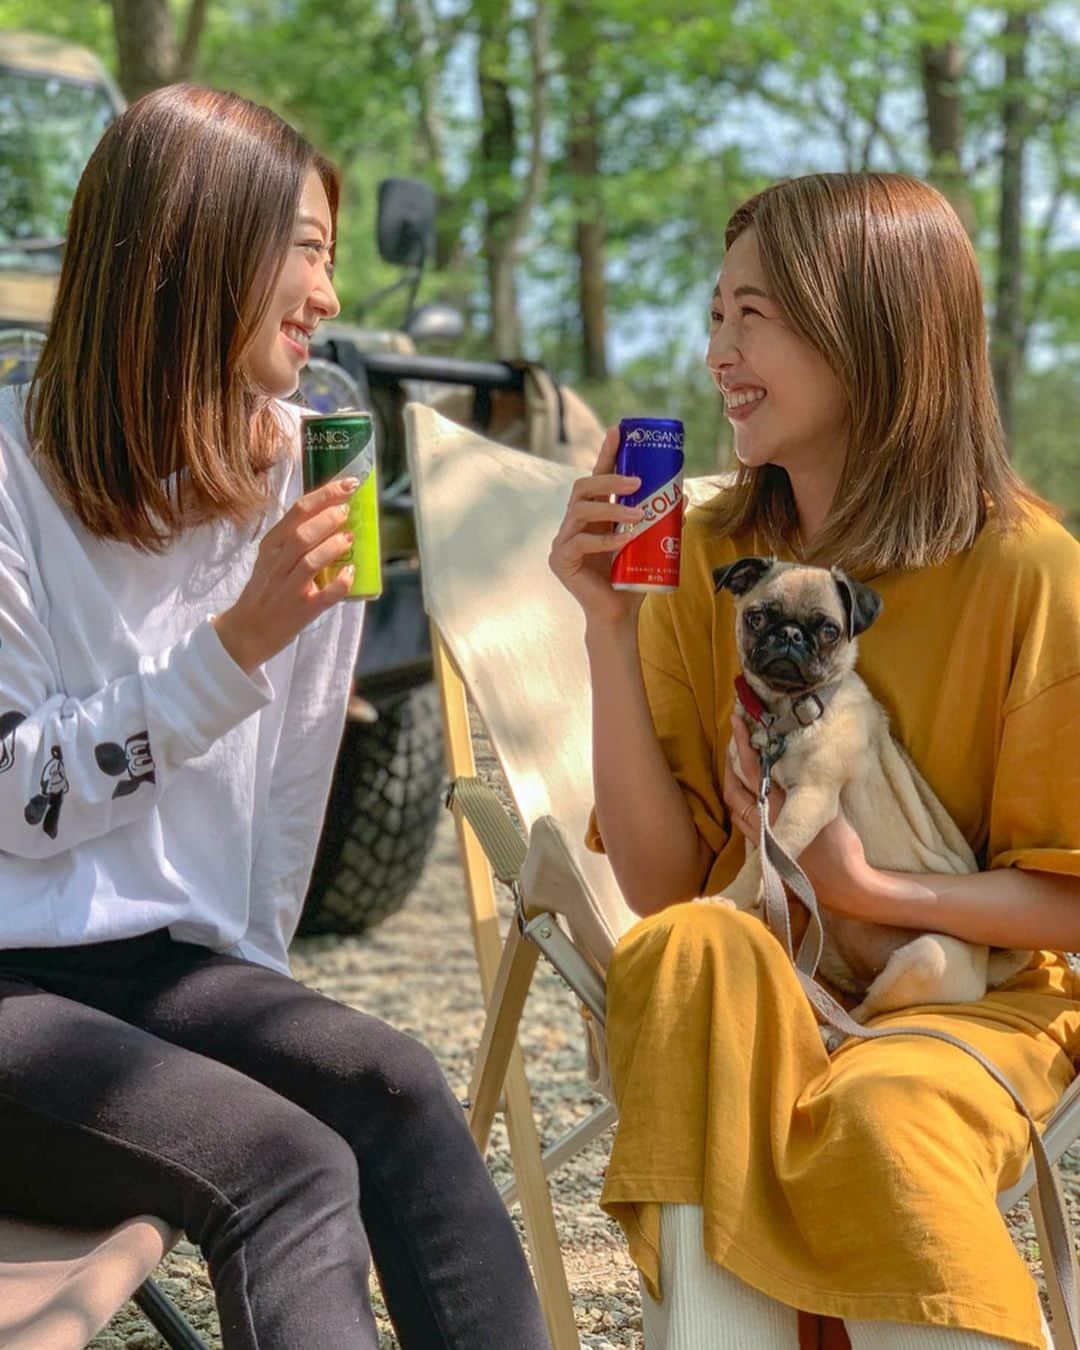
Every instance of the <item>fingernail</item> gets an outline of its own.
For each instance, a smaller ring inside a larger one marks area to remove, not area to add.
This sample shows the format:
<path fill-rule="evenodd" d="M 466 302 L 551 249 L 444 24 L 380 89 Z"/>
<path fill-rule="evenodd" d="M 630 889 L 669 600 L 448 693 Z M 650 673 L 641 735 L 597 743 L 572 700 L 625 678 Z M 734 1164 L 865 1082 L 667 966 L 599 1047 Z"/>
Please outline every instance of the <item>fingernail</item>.
<path fill-rule="evenodd" d="M 343 518 L 348 516 L 350 509 L 350 504 L 346 502 L 341 504 L 338 509 Z"/>
<path fill-rule="evenodd" d="M 354 565 L 345 565 L 341 570 L 340 575 L 347 579 L 348 586 L 351 586 L 355 571 Z"/>
<path fill-rule="evenodd" d="M 359 479 L 354 477 L 349 477 L 341 480 L 342 490 L 351 493 L 355 491 L 360 485 Z"/>

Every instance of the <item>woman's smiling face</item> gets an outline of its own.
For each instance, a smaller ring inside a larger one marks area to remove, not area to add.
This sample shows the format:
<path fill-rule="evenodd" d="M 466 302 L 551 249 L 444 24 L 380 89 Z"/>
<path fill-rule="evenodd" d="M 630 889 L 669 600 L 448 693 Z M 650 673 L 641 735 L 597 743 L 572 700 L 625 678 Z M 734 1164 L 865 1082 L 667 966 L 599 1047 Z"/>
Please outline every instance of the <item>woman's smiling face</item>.
<path fill-rule="evenodd" d="M 847 429 L 847 401 L 840 382 L 822 355 L 789 326 L 777 302 L 770 296 L 754 229 L 747 229 L 734 240 L 727 253 L 713 294 L 706 361 L 713 378 L 725 397 L 726 413 L 733 428 L 735 454 L 741 463 L 751 468 L 775 463 L 796 477 L 823 472 L 838 480 L 844 457 Z"/>
<path fill-rule="evenodd" d="M 335 317 L 341 310 L 331 280 L 332 217 L 326 192 L 318 172 L 313 168 L 307 174 L 297 207 L 292 239 L 274 287 L 269 307 L 244 358 L 245 373 L 260 391 L 274 397 L 286 397 L 296 391 L 300 371 L 308 359 L 308 349 L 316 327 L 322 319 Z"/>

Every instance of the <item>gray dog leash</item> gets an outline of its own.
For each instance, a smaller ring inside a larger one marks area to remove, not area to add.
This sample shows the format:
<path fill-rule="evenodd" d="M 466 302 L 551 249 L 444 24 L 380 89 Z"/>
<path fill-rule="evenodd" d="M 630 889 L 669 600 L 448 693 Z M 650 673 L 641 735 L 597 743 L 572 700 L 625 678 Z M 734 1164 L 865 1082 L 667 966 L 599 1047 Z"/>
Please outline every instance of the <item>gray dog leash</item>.
<path fill-rule="evenodd" d="M 768 803 L 772 766 L 784 751 L 781 742 L 777 754 L 762 753 L 762 775 L 758 798 L 760 822 L 759 853 L 766 924 L 784 948 L 819 1021 L 849 1037 L 868 1039 L 916 1035 L 942 1041 L 961 1050 L 978 1062 L 1011 1099 L 1028 1124 L 1036 1181 L 1033 1203 L 1039 1208 L 1050 1251 L 1044 1254 L 1044 1275 L 1057 1286 L 1057 1307 L 1063 1309 L 1067 1325 L 1053 1327 L 1056 1350 L 1080 1350 L 1080 1302 L 1073 1237 L 1062 1193 L 1038 1128 L 1019 1093 L 1000 1070 L 978 1050 L 952 1034 L 929 1027 L 874 1028 L 861 1025 L 814 979 L 822 953 L 823 932 L 816 894 L 806 874 L 777 842 L 768 820 Z M 794 953 L 785 885 L 809 913 L 809 922 L 798 951 Z"/>

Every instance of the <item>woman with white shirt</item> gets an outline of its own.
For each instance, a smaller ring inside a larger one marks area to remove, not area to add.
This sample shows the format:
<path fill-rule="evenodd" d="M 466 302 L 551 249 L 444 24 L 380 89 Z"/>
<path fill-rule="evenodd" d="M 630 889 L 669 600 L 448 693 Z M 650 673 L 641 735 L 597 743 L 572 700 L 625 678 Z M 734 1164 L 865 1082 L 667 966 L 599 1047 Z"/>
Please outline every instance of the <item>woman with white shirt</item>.
<path fill-rule="evenodd" d="M 53 324 L 32 385 L 0 391 L 0 1157 L 0 1210 L 39 1222 L 104 1226 L 147 1211 L 185 1230 L 207 1257 L 226 1348 L 332 1350 L 379 1344 L 367 1290 L 372 1259 L 403 1347 L 545 1347 L 548 1341 L 521 1247 L 445 1081 L 428 1050 L 393 1028 L 302 987 L 288 976 L 287 948 L 299 917 L 338 746 L 364 605 L 344 604 L 349 570 L 319 590 L 314 574 L 347 550 L 342 482 L 301 493 L 297 408 L 278 401 L 294 392 L 313 330 L 339 310 L 331 279 L 338 183 L 333 168 L 273 113 L 232 95 L 176 85 L 140 99 L 103 135 L 76 193 Z"/>

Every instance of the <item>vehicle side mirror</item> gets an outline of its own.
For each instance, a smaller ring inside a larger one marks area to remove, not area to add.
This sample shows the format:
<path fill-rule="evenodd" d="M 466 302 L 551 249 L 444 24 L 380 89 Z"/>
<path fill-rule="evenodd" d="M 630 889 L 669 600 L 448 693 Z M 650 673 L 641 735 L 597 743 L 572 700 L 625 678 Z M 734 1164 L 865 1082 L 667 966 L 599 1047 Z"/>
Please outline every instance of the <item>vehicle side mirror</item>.
<path fill-rule="evenodd" d="M 465 331 L 465 324 L 462 314 L 453 306 L 440 302 L 431 302 L 422 306 L 411 315 L 405 326 L 406 332 L 416 342 L 435 340 L 453 341 L 462 337 Z"/>
<path fill-rule="evenodd" d="M 377 204 L 377 244 L 380 257 L 386 262 L 400 266 L 422 267 L 425 261 L 434 254 L 435 244 L 436 197 L 432 189 L 420 181 L 402 178 L 391 178 L 379 182 Z"/>

